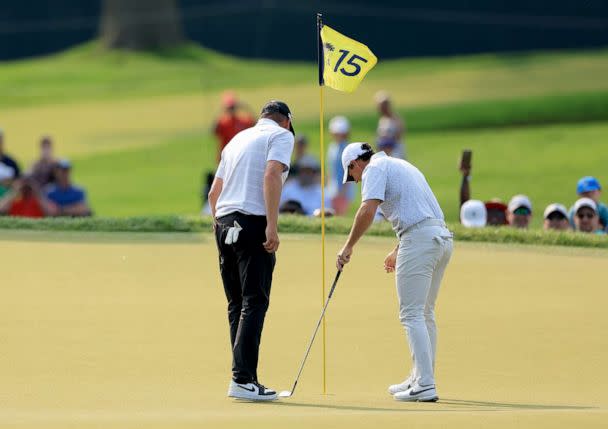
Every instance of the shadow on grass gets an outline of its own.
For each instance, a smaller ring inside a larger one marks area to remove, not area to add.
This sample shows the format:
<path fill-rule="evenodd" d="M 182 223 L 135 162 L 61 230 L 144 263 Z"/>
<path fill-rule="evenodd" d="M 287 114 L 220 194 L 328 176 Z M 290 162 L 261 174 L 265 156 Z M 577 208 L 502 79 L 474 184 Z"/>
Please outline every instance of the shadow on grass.
<path fill-rule="evenodd" d="M 274 402 L 268 404 L 286 407 L 313 408 L 346 411 L 390 412 L 454 412 L 487 411 L 522 410 L 589 410 L 596 407 L 584 406 L 560 405 L 534 404 L 526 404 L 495 402 L 480 401 L 453 399 L 440 399 L 437 406 L 444 405 L 458 406 L 458 408 L 439 408 L 432 410 L 427 407 L 420 409 L 406 409 L 396 406 L 391 408 L 387 407 L 374 407 L 350 405 L 320 404 L 322 403 L 304 403 L 288 401 Z"/>

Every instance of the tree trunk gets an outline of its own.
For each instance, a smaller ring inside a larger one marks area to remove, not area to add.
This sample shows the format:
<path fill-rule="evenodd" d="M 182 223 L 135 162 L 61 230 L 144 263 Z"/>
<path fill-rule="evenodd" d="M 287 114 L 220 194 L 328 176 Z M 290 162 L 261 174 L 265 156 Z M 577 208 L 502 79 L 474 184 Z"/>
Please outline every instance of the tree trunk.
<path fill-rule="evenodd" d="M 100 23 L 100 34 L 103 45 L 108 49 L 150 50 L 167 47 L 178 44 L 183 40 L 183 32 L 177 4 L 177 0 L 103 0 L 102 11 Z"/>

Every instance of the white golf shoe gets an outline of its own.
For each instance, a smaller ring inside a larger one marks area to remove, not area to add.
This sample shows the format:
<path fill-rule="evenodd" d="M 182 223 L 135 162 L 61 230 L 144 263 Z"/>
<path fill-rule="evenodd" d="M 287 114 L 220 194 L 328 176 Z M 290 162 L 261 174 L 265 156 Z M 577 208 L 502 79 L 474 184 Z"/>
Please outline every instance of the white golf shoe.
<path fill-rule="evenodd" d="M 270 401 L 278 399 L 276 391 L 267 388 L 257 382 L 247 383 L 243 384 L 233 381 L 233 379 L 230 383 L 227 396 L 238 399 L 256 401 Z"/>
<path fill-rule="evenodd" d="M 411 375 L 410 377 L 409 377 L 401 383 L 388 386 L 388 390 L 389 394 L 394 395 L 399 392 L 402 392 L 407 390 L 412 386 L 413 382 Z"/>
<path fill-rule="evenodd" d="M 416 383 L 414 383 L 407 391 L 398 392 L 393 396 L 395 400 L 401 401 L 414 402 L 434 402 L 438 400 L 438 397 L 435 385 L 430 385 L 422 386 Z"/>

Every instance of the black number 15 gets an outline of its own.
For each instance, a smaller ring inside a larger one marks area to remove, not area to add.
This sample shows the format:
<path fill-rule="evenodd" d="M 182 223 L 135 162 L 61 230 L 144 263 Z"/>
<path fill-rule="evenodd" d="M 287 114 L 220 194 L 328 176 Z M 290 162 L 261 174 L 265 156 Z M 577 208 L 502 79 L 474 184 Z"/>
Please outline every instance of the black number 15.
<path fill-rule="evenodd" d="M 355 76 L 360 73 L 361 69 L 361 65 L 355 62 L 358 60 L 362 61 L 362 62 L 367 64 L 368 60 L 356 54 L 352 54 L 348 60 L 347 60 L 346 64 L 351 66 L 354 68 L 350 71 L 345 69 L 344 67 L 340 68 L 341 73 L 347 76 Z M 336 64 L 334 68 L 334 72 L 337 72 L 340 65 L 350 52 L 351 51 L 341 49 L 339 52 L 341 52 L 341 55 Z"/>

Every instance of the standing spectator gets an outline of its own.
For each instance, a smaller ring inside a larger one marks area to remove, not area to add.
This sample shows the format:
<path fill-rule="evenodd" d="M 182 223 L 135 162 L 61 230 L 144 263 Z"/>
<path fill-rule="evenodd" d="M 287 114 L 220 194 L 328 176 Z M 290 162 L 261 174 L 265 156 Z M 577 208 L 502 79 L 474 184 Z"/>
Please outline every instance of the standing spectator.
<path fill-rule="evenodd" d="M 564 205 L 557 203 L 552 203 L 545 209 L 544 214 L 544 226 L 543 224 L 545 230 L 552 230 L 563 231 L 571 229 L 566 208 Z"/>
<path fill-rule="evenodd" d="M 19 178 L 21 174 L 20 168 L 16 161 L 11 157 L 5 154 L 4 141 L 4 134 L 2 129 L 0 129 L 0 164 L 13 170 L 13 178 Z"/>
<path fill-rule="evenodd" d="M 581 198 L 575 202 L 574 207 L 573 207 L 575 215 L 574 219 L 575 223 L 575 230 L 580 232 L 601 234 L 605 234 L 605 230 L 600 225 L 596 202 L 590 198 Z"/>
<path fill-rule="evenodd" d="M 38 183 L 30 177 L 15 180 L 12 190 L 6 193 L 4 197 L 0 200 L 0 214 L 5 215 L 21 217 L 41 218 L 45 216 L 54 215 L 56 211 L 55 205 L 48 200 L 40 191 Z"/>
<path fill-rule="evenodd" d="M 57 206 L 57 216 L 91 216 L 91 210 L 87 202 L 85 190 L 72 184 L 70 176 L 71 170 L 71 163 L 65 159 L 57 162 L 54 171 L 55 183 L 49 186 L 47 190 L 47 198 Z"/>
<path fill-rule="evenodd" d="M 517 228 L 528 228 L 532 217 L 532 204 L 527 196 L 519 194 L 514 196 L 510 201 L 508 205 L 507 220 L 510 226 Z"/>
<path fill-rule="evenodd" d="M 237 98 L 233 92 L 225 92 L 222 97 L 222 102 L 223 112 L 214 125 L 214 133 L 218 140 L 217 160 L 220 161 L 221 153 L 224 148 L 236 134 L 245 129 L 252 127 L 255 123 L 255 119 L 244 103 L 239 102 Z"/>
<path fill-rule="evenodd" d="M 600 202 L 601 192 L 601 186 L 598 180 L 595 177 L 587 176 L 580 179 L 577 184 L 577 194 L 582 198 L 591 198 L 596 204 L 600 222 L 604 229 L 608 227 L 608 207 Z M 569 219 L 572 227 L 576 226 L 575 225 L 574 215 L 575 213 L 574 207 L 572 207 L 569 212 Z"/>
<path fill-rule="evenodd" d="M 35 162 L 30 171 L 30 173 L 34 180 L 42 187 L 48 185 L 54 181 L 53 173 L 56 162 L 53 156 L 53 143 L 50 136 L 45 136 L 41 139 L 40 146 L 40 151 L 41 151 L 39 160 Z"/>
<path fill-rule="evenodd" d="M 269 306 L 273 272 L 276 261 L 275 253 L 279 246 L 278 224 L 279 204 L 282 188 L 287 175 L 294 145 L 294 134 L 289 107 L 283 102 L 272 100 L 263 107 L 260 118 L 255 126 L 236 135 L 224 150 L 209 196 L 219 257 L 220 272 L 228 305 L 228 317 L 232 350 L 232 377 L 228 392 L 229 397 L 258 401 L 273 400 L 277 398 L 276 392 L 260 384 L 257 371 L 260 344 L 266 312 Z"/>
<path fill-rule="evenodd" d="M 295 180 L 288 181 L 285 185 L 282 192 L 280 201 L 282 212 L 287 212 L 287 207 L 294 207 L 294 202 L 299 203 L 303 213 L 308 216 L 313 216 L 315 211 L 321 207 L 322 193 L 320 178 L 320 164 L 318 160 L 310 155 L 306 155 L 299 160 L 297 165 L 299 173 Z M 326 195 L 326 208 L 330 205 L 329 199 Z M 286 207 L 282 206 L 286 203 Z"/>
<path fill-rule="evenodd" d="M 344 170 L 341 161 L 342 154 L 344 150 L 349 143 L 350 129 L 350 124 L 347 118 L 343 116 L 336 116 L 329 121 L 329 130 L 332 137 L 332 141 L 328 147 L 327 158 L 327 163 L 329 171 L 328 193 L 331 200 L 331 204 L 337 215 L 342 215 L 346 213 L 350 204 L 354 198 L 355 194 L 355 190 L 352 183 L 343 183 Z"/>
<path fill-rule="evenodd" d="M 375 99 L 380 116 L 377 129 L 377 138 L 380 139 L 388 138 L 394 141 L 396 146 L 392 152 L 391 156 L 396 158 L 407 159 L 405 144 L 403 141 L 405 130 L 404 124 L 401 118 L 393 111 L 390 96 L 386 91 L 380 91 L 375 94 Z"/>

